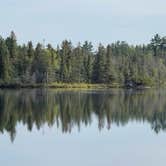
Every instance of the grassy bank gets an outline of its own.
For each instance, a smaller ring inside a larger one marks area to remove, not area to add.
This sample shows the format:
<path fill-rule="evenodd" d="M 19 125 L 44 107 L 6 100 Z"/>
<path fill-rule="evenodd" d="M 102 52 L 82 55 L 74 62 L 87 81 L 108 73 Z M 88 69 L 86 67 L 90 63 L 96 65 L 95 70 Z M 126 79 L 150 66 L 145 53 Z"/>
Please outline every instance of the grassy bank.
<path fill-rule="evenodd" d="M 0 84 L 0 88 L 3 89 L 7 88 L 11 89 L 26 88 L 46 88 L 63 89 L 101 89 L 116 88 L 120 88 L 124 87 L 118 84 L 94 84 L 78 83 L 58 83 L 42 84 L 9 84 L 5 83 L 7 84 Z"/>
<path fill-rule="evenodd" d="M 49 84 L 48 87 L 51 88 L 62 88 L 66 89 L 64 88 L 69 89 L 99 89 L 114 88 L 118 88 L 123 87 L 118 84 L 94 84 L 78 83 L 71 83 L 73 84 L 69 83 L 70 84 L 66 83 L 51 83 L 53 84 Z"/>

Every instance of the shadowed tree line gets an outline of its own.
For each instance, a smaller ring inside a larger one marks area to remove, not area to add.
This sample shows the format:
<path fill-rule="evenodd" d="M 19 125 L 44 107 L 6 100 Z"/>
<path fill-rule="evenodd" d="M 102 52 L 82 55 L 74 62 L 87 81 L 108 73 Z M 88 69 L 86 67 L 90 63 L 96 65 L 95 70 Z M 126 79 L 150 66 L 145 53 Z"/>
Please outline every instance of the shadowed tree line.
<path fill-rule="evenodd" d="M 64 40 L 60 45 L 55 48 L 50 44 L 46 46 L 40 43 L 39 43 L 34 47 L 33 43 L 30 41 L 26 44 L 18 45 L 16 35 L 12 31 L 10 36 L 5 39 L 0 37 L 0 85 L 23 84 L 45 84 L 54 82 L 67 83 L 99 83 L 112 84 L 127 85 L 127 86 L 163 84 L 166 82 L 166 37 L 160 37 L 158 34 L 154 36 L 149 44 L 145 45 L 128 45 L 125 41 L 120 42 L 120 41 L 105 46 L 101 44 L 94 50 L 92 43 L 87 41 L 82 44 L 80 43 L 76 46 L 72 45 L 71 41 Z"/>
<path fill-rule="evenodd" d="M 72 131 L 73 127 L 78 127 L 79 131 L 82 126 L 90 126 L 93 121 L 97 119 L 99 130 L 102 130 L 106 125 L 109 130 L 111 128 L 111 124 L 116 124 L 117 126 L 121 126 L 125 125 L 130 121 L 146 122 L 150 124 L 152 129 L 157 133 L 166 130 L 166 101 L 165 103 L 166 96 L 166 92 L 157 90 L 149 91 L 112 90 L 107 92 L 103 91 L 94 91 L 71 92 L 40 90 L 26 90 L 12 91 L 0 90 L 0 132 L 2 133 L 6 130 L 10 135 L 12 140 L 14 140 L 16 133 L 16 128 L 17 124 L 24 124 L 30 132 L 35 126 L 39 130 L 43 125 L 47 125 L 51 127 L 55 125 L 64 133 Z"/>

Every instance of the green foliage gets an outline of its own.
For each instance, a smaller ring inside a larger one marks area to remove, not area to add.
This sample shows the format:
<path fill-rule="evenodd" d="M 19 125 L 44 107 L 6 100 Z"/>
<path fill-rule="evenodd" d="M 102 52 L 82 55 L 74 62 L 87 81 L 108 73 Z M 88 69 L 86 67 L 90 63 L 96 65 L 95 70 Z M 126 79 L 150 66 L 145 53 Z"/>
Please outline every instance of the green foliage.
<path fill-rule="evenodd" d="M 28 84 L 34 85 L 37 84 L 49 84 L 54 82 L 61 83 L 84 83 L 86 84 L 95 83 L 126 86 L 130 86 L 132 87 L 140 85 L 161 85 L 166 83 L 166 37 L 160 37 L 157 33 L 152 39 L 150 44 L 146 45 L 140 45 L 132 46 L 123 41 L 122 42 L 118 41 L 112 44 L 105 46 L 100 44 L 95 52 L 91 43 L 86 40 L 83 44 L 79 43 L 76 47 L 72 45 L 71 41 L 64 40 L 60 47 L 54 48 L 49 43 L 46 47 L 39 43 L 34 47 L 32 42 L 30 41 L 26 44 L 22 45 L 18 45 L 14 32 L 11 32 L 10 36 L 5 39 L 0 38 L 0 80 L 1 84 L 21 84 L 19 85 Z"/>
<path fill-rule="evenodd" d="M 94 64 L 93 69 L 93 82 L 96 83 L 104 83 L 104 81 L 105 77 L 104 79 L 105 62 L 106 52 L 104 46 L 100 44 L 98 48 L 98 51 L 96 55 L 95 56 Z"/>
<path fill-rule="evenodd" d="M 6 45 L 4 40 L 1 38 L 0 39 L 0 80 L 6 82 L 10 81 L 10 75 L 11 69 L 10 71 L 9 57 L 9 53 Z"/>

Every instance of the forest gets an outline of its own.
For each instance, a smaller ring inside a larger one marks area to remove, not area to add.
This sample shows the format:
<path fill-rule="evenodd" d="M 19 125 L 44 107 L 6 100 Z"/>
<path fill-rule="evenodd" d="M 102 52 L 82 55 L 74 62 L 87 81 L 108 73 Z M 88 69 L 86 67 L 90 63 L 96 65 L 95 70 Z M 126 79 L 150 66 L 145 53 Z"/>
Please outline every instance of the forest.
<path fill-rule="evenodd" d="M 12 31 L 8 38 L 4 38 L 0 37 L 0 86 L 11 85 L 17 85 L 21 84 L 25 85 L 36 84 L 67 83 L 65 84 L 75 83 L 98 84 L 105 84 L 125 86 L 136 86 L 141 85 L 145 86 L 162 85 L 166 84 L 166 37 L 162 37 L 157 34 L 150 40 L 149 44 L 137 45 L 130 45 L 123 41 L 119 41 L 105 46 L 100 43 L 97 47 L 94 47 L 91 42 L 86 41 L 83 43 L 78 43 L 75 47 L 71 41 L 65 40 L 54 48 L 51 44 L 46 45 L 42 43 L 38 43 L 34 46 L 31 40 L 26 44 L 18 45 L 15 33 Z"/>

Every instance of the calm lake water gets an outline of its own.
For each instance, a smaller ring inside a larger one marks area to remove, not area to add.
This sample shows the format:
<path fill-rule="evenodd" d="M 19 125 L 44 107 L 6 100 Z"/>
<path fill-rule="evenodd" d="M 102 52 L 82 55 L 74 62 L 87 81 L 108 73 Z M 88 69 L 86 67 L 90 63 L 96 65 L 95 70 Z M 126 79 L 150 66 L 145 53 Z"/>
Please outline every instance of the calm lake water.
<path fill-rule="evenodd" d="M 6 166 L 56 166 L 111 166 L 165 166 L 166 148 L 166 90 L 149 90 L 141 91 L 127 90 L 71 91 L 41 90 L 0 90 L 0 164 Z"/>

